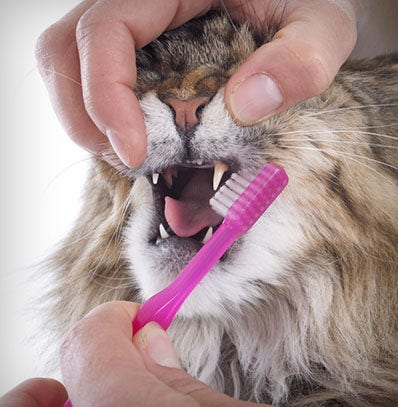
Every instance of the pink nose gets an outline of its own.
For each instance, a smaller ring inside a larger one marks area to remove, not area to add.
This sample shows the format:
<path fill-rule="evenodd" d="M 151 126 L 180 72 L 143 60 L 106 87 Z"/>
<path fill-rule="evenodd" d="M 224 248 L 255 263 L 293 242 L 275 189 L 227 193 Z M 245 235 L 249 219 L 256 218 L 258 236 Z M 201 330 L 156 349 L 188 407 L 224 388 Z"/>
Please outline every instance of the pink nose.
<path fill-rule="evenodd" d="M 171 97 L 164 99 L 164 102 L 170 106 L 174 110 L 175 114 L 175 122 L 178 127 L 184 132 L 192 129 L 199 123 L 198 111 L 209 103 L 210 98 L 205 96 L 201 96 L 186 101 Z"/>

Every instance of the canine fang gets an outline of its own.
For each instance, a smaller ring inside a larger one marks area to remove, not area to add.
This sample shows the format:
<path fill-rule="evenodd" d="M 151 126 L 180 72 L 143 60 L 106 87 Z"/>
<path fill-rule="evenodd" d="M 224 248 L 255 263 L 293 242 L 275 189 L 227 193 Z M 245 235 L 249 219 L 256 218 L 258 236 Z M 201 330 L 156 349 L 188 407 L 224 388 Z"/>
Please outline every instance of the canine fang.
<path fill-rule="evenodd" d="M 213 184 L 213 190 L 215 191 L 217 190 L 219 186 L 224 173 L 229 170 L 229 167 L 225 164 L 220 162 L 216 162 L 214 167 Z"/>

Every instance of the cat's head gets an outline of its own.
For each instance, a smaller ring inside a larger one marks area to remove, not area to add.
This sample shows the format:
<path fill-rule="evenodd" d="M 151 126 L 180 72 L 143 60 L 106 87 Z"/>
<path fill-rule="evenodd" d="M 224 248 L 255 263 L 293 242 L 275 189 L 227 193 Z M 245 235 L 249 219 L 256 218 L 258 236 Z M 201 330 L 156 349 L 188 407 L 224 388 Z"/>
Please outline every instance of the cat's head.
<path fill-rule="evenodd" d="M 369 223 L 381 230 L 396 211 L 393 199 L 386 192 L 391 185 L 368 142 L 358 129 L 365 123 L 362 110 L 349 107 L 358 104 L 344 86 L 338 82 L 322 95 L 253 126 L 241 127 L 224 107 L 223 90 L 228 79 L 236 69 L 265 39 L 257 36 L 245 25 L 234 26 L 225 16 L 216 14 L 188 22 L 182 27 L 166 33 L 137 53 L 138 80 L 135 91 L 139 98 L 146 123 L 148 147 L 146 160 L 140 168 L 131 170 L 115 162 L 116 167 L 134 180 L 131 196 L 132 213 L 126 233 L 126 255 L 144 300 L 172 281 L 222 221 L 211 209 L 208 201 L 232 173 L 245 169 L 256 170 L 272 160 L 286 169 L 291 181 L 286 190 L 250 231 L 236 242 L 197 288 L 182 309 L 182 315 L 222 315 L 226 308 L 239 308 L 240 304 L 266 300 L 268 286 L 281 286 L 300 273 L 315 273 L 319 270 L 334 274 L 341 266 L 340 251 L 367 245 L 361 238 Z M 342 115 L 334 111 L 342 106 L 348 107 Z"/>

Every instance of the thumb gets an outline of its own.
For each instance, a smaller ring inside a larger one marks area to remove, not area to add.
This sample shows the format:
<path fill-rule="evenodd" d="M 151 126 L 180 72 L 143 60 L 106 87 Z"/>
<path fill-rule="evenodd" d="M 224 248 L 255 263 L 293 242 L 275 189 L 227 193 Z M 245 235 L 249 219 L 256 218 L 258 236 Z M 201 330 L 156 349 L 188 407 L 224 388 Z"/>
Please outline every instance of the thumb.
<path fill-rule="evenodd" d="M 147 356 L 158 365 L 171 368 L 181 368 L 180 361 L 168 335 L 156 322 L 151 322 L 147 324 L 134 335 L 133 340 L 134 343 L 144 357 Z"/>
<path fill-rule="evenodd" d="M 348 57 L 356 42 L 356 22 L 354 10 L 349 2 L 343 0 L 330 2 L 316 2 L 305 0 L 298 3 L 291 2 L 287 7 L 283 16 L 280 29 L 269 43 L 263 45 L 252 54 L 230 79 L 226 87 L 224 96 L 227 107 L 234 118 L 243 124 L 251 124 L 284 110 L 300 101 L 319 94 L 329 86 L 340 67 Z"/>
<path fill-rule="evenodd" d="M 181 367 L 177 354 L 166 332 L 156 323 L 150 322 L 137 332 L 132 339 L 135 345 L 141 353 L 149 371 L 170 388 L 182 396 L 186 406 L 218 406 L 241 407 L 259 406 L 259 404 L 232 399 L 221 393 L 215 391 L 205 384 L 187 374 Z M 261 404 L 261 406 L 268 407 L 272 407 L 267 405 Z"/>

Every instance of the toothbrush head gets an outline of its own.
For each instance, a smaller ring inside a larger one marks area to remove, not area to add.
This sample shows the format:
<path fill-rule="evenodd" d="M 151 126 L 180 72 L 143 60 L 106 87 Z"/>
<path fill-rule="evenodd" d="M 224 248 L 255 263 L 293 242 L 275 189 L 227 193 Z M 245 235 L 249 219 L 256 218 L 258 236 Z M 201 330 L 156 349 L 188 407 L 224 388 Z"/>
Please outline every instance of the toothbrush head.
<path fill-rule="evenodd" d="M 282 191 L 288 183 L 288 177 L 283 168 L 273 163 L 264 166 L 258 174 L 248 172 L 239 174 L 235 173 L 230 178 L 219 190 L 210 201 L 210 204 L 215 211 L 226 219 L 236 219 L 243 229 L 242 233 L 248 230 L 259 218 L 272 203 Z"/>

